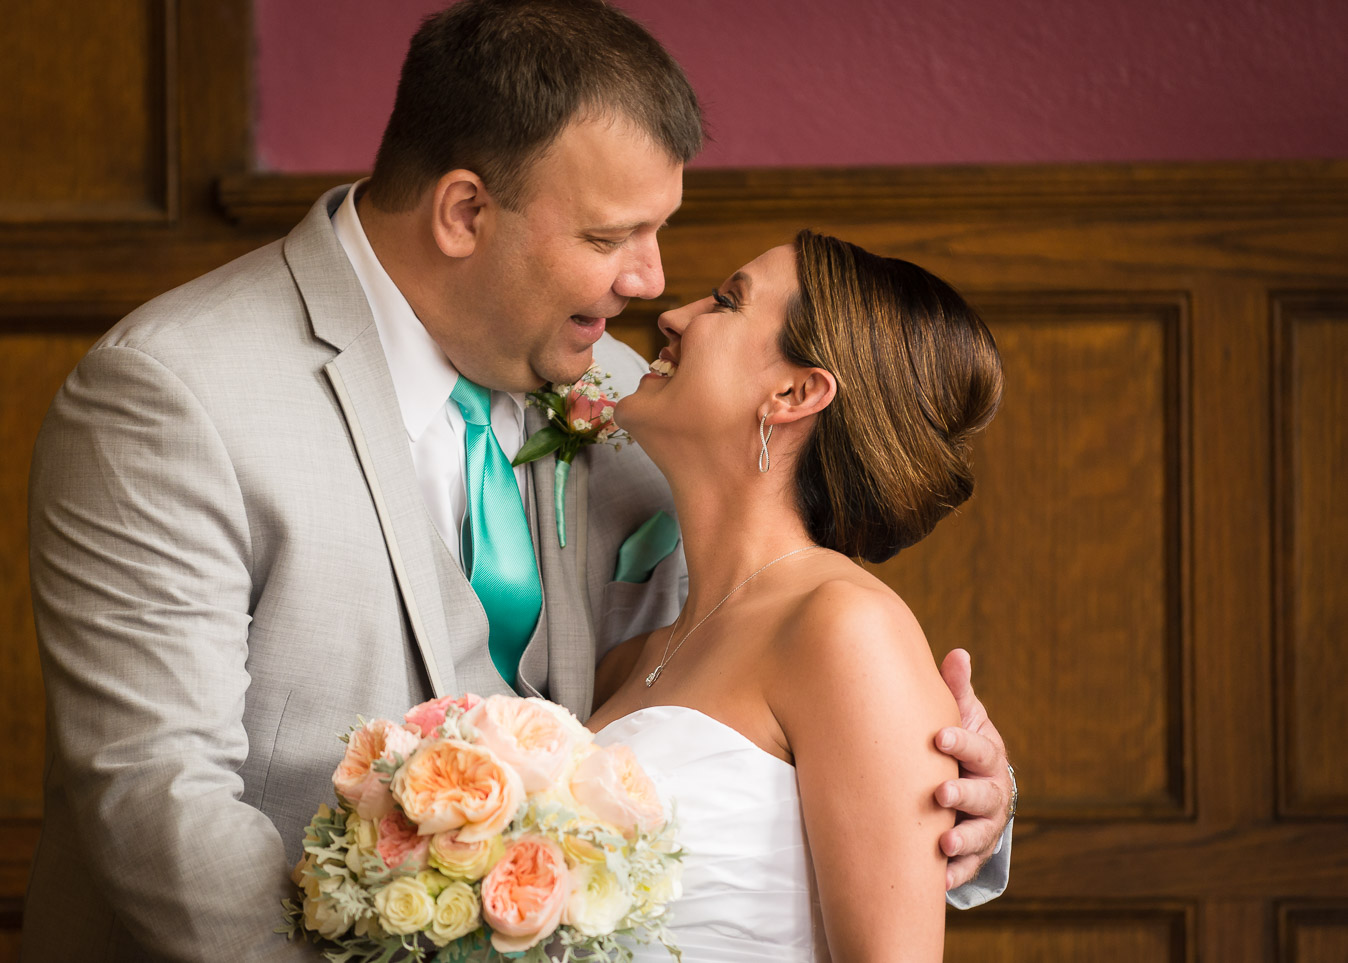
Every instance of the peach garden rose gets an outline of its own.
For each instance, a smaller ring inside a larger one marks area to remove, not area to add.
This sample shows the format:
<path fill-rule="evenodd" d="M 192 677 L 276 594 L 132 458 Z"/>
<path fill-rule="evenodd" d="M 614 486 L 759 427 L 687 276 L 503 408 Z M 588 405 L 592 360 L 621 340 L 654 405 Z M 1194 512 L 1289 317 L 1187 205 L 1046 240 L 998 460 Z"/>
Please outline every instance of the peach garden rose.
<path fill-rule="evenodd" d="M 664 812 L 657 790 L 629 747 L 620 744 L 595 749 L 581 760 L 570 780 L 570 789 L 575 798 L 601 820 L 613 826 L 630 840 L 639 832 L 656 832 L 664 825 Z"/>
<path fill-rule="evenodd" d="M 589 733 L 581 727 L 573 728 L 554 711 L 551 704 L 539 699 L 522 699 L 508 696 L 492 695 L 465 714 L 464 721 L 479 730 L 478 743 L 489 748 L 504 762 L 520 774 L 525 792 L 532 793 L 545 789 L 555 781 L 570 759 L 573 745 L 582 738 L 576 729 Z"/>
<path fill-rule="evenodd" d="M 333 785 L 340 797 L 348 802 L 363 819 L 378 820 L 392 810 L 393 803 L 386 777 L 373 767 L 376 762 L 394 763 L 398 757 L 406 757 L 418 747 L 418 736 L 390 721 L 381 719 L 368 722 L 350 733 L 345 754 L 333 775 Z"/>
<path fill-rule="evenodd" d="M 493 929 L 492 944 L 500 953 L 519 952 L 530 948 L 551 935 L 560 923 L 571 888 L 571 881 L 561 849 L 555 842 L 540 836 L 525 836 L 510 842 L 503 857 L 483 880 L 481 889 L 482 915 Z"/>
<path fill-rule="evenodd" d="M 449 830 L 457 830 L 457 838 L 463 842 L 475 842 L 496 836 L 510 824 L 524 798 L 524 791 L 519 775 L 510 767 L 502 763 L 490 749 L 458 740 L 444 740 L 428 744 L 414 752 L 392 779 L 392 794 L 408 817 L 418 825 L 420 835 L 432 835 Z"/>

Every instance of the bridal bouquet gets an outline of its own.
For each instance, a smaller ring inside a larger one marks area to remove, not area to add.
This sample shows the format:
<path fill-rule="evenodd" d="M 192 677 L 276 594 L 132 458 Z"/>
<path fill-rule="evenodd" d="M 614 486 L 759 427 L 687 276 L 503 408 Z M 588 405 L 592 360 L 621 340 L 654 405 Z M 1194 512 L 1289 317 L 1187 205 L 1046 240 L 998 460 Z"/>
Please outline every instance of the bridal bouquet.
<path fill-rule="evenodd" d="M 286 925 L 278 933 L 329 941 L 328 960 L 355 963 L 400 960 L 446 963 L 474 960 L 571 961 L 630 960 L 633 952 L 617 938 L 663 943 L 674 958 L 680 958 L 663 918 L 668 902 L 680 896 L 680 850 L 653 785 L 627 746 L 595 746 L 592 735 L 566 709 L 541 699 L 470 695 L 432 700 L 410 709 L 402 723 L 363 720 L 344 737 L 347 752 L 332 777 L 340 808 L 321 805 L 305 832 L 304 855 L 291 876 L 304 895 L 285 903 Z"/>

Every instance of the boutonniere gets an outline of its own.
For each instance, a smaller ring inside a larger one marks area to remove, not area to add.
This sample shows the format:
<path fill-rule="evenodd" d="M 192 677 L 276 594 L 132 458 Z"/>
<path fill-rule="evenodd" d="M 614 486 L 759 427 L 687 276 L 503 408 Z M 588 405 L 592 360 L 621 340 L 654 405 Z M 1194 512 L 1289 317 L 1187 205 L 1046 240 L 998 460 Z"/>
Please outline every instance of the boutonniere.
<path fill-rule="evenodd" d="M 550 385 L 527 395 L 528 404 L 543 409 L 548 419 L 548 424 L 530 436 L 512 462 L 513 466 L 523 465 L 555 452 L 554 501 L 560 547 L 566 547 L 566 528 L 564 508 L 565 489 L 573 459 L 583 446 L 595 444 L 612 444 L 619 450 L 628 437 L 613 422 L 614 405 L 620 395 L 603 384 L 611 375 L 599 372 L 598 365 L 593 365 L 574 384 Z"/>

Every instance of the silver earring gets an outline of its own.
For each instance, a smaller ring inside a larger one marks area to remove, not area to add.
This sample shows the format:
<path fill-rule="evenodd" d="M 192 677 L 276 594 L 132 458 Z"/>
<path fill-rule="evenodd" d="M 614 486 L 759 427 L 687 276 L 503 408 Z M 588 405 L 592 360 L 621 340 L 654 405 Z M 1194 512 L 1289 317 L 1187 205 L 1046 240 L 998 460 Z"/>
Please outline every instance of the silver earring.
<path fill-rule="evenodd" d="M 760 422 L 760 429 L 761 449 L 758 462 L 758 469 L 760 473 L 768 473 L 770 466 L 770 458 L 768 448 L 768 442 L 771 436 L 773 430 L 773 426 L 766 426 L 766 434 L 764 430 L 766 423 L 766 413 Z"/>

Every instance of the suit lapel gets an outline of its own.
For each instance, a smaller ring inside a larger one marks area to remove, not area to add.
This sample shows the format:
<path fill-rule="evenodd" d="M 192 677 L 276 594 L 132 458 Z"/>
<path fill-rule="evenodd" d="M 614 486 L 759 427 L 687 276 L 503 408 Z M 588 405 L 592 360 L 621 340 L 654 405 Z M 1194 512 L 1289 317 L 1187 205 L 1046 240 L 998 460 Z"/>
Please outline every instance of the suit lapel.
<path fill-rule="evenodd" d="M 521 660 L 521 676 L 527 684 L 541 678 L 545 670 L 548 696 L 585 719 L 592 707 L 594 678 L 594 636 L 583 586 L 586 556 L 586 512 L 588 508 L 588 462 L 583 450 L 573 461 L 565 495 L 566 547 L 559 545 L 554 497 L 555 459 L 552 455 L 531 463 L 539 565 L 543 586 L 545 639 L 536 638 Z M 537 408 L 526 409 L 526 428 L 530 435 L 546 424 Z"/>
<path fill-rule="evenodd" d="M 473 680 L 483 678 L 474 660 L 486 659 L 487 619 L 473 592 L 439 537 L 421 495 L 388 367 L 365 296 L 332 230 L 330 216 L 345 195 L 345 187 L 327 193 L 285 242 L 285 255 L 308 308 L 314 333 L 340 352 L 324 368 L 345 419 L 378 516 L 414 640 L 436 696 L 458 694 L 461 673 Z"/>

